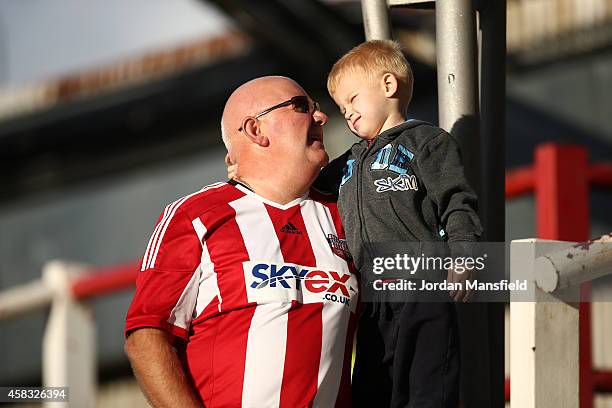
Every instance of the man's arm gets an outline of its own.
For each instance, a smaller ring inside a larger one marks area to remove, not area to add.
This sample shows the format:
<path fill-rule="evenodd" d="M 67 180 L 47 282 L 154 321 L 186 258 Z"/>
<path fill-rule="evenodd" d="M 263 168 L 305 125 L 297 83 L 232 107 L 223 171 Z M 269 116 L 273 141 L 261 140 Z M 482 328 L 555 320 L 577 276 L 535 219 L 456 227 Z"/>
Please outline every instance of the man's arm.
<path fill-rule="evenodd" d="M 189 382 L 172 344 L 173 336 L 159 329 L 151 328 L 142 328 L 131 333 L 125 343 L 125 350 L 141 389 L 153 407 L 203 407 Z"/>
<path fill-rule="evenodd" d="M 340 156 L 333 160 L 326 166 L 321 171 L 312 186 L 323 193 L 338 195 L 339 190 L 343 175 L 344 169 L 351 152 L 351 148 Z"/>

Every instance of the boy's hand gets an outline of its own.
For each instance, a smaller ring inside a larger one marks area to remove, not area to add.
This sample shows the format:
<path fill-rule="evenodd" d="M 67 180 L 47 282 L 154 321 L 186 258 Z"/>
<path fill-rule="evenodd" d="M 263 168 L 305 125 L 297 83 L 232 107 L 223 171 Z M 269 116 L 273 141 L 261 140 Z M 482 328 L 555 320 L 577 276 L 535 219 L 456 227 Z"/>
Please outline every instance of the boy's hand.
<path fill-rule="evenodd" d="M 466 269 L 461 273 L 457 272 L 453 269 L 449 269 L 447 276 L 447 282 L 452 283 L 461 283 L 462 290 L 453 290 L 449 291 L 449 294 L 452 299 L 457 302 L 463 301 L 464 302 L 468 302 L 473 295 L 474 291 L 473 289 L 466 289 L 466 281 L 473 281 L 475 277 L 475 273 L 473 269 Z"/>
<path fill-rule="evenodd" d="M 227 167 L 228 180 L 229 179 L 236 179 L 237 177 L 238 169 L 238 165 L 233 163 L 228 153 L 225 157 L 225 163 Z"/>

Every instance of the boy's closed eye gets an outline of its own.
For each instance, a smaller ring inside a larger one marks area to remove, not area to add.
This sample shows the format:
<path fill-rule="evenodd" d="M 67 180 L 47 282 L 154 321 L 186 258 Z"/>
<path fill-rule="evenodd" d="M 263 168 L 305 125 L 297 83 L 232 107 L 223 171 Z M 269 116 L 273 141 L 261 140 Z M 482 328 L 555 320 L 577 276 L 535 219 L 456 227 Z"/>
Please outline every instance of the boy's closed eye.
<path fill-rule="evenodd" d="M 351 107 L 352 108 L 356 98 L 358 95 L 359 94 L 355 94 L 351 96 L 348 103 Z"/>
<path fill-rule="evenodd" d="M 351 107 L 352 110 L 352 105 L 354 101 L 358 94 L 355 94 L 350 98 L 348 103 L 347 105 Z M 346 112 L 347 112 L 346 108 L 343 106 L 341 107 L 340 108 L 340 112 L 342 116 L 346 116 Z"/>

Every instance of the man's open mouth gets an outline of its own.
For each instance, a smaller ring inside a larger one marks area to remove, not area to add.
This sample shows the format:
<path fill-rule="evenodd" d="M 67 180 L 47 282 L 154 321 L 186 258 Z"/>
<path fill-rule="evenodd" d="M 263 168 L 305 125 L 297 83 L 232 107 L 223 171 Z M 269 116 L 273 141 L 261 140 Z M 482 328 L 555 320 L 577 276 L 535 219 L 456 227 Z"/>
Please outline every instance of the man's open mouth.
<path fill-rule="evenodd" d="M 317 134 L 309 134 L 308 137 L 308 141 L 311 143 L 317 141 L 323 143 L 323 135 Z"/>

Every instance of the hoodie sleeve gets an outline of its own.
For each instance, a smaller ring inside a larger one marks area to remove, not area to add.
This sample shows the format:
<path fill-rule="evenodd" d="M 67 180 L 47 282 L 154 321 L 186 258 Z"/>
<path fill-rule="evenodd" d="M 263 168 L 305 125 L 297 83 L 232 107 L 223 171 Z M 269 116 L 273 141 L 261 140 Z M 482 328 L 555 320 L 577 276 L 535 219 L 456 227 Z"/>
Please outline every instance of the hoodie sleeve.
<path fill-rule="evenodd" d="M 322 169 L 312 186 L 319 191 L 328 194 L 338 195 L 339 190 L 343 176 L 344 169 L 351 152 L 351 148 L 344 153 L 332 161 Z"/>
<path fill-rule="evenodd" d="M 482 227 L 477 212 L 477 196 L 469 184 L 465 176 L 458 145 L 450 134 L 442 132 L 427 140 L 418 150 L 415 159 L 416 171 L 426 189 L 428 195 L 436 204 L 438 208 L 438 216 L 450 242 L 457 241 L 477 241 L 482 233 Z"/>

